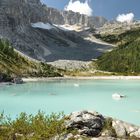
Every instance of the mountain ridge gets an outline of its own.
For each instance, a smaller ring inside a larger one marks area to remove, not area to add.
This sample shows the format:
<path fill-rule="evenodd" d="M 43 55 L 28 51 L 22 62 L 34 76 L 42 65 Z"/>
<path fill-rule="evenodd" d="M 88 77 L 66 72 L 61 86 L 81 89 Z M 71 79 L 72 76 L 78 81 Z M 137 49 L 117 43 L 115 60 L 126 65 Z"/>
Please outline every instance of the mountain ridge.
<path fill-rule="evenodd" d="M 60 11 L 54 8 L 48 7 L 40 2 L 40 0 L 10 0 L 10 3 L 9 0 L 1 0 L 0 5 L 1 20 L 3 18 L 2 16 L 6 15 L 7 20 L 14 26 L 16 25 L 32 23 L 40 21 L 43 22 L 51 22 L 54 24 L 68 24 L 72 25 L 75 24 L 79 24 L 87 26 L 101 26 L 107 21 L 105 18 L 101 17 L 89 17 L 85 15 L 81 15 L 80 13 L 76 13 L 71 11 Z M 15 25 L 13 25 L 14 23 L 15 21 Z M 15 17 L 16 19 L 16 20 L 14 19 Z M 97 21 L 94 21 L 95 20 Z M 2 25 L 2 22 L 1 23 Z M 95 24 L 96 23 L 98 24 Z"/>
<path fill-rule="evenodd" d="M 61 18 L 59 19 L 60 16 L 57 16 L 57 14 L 62 14 L 58 10 L 54 10 L 54 12 L 51 12 L 54 19 L 49 19 L 51 15 L 47 10 L 48 9 L 44 4 L 43 6 L 39 0 L 32 1 L 34 0 L 1 0 L 0 9 L 0 13 L 2 13 L 0 16 L 0 22 L 1 20 L 0 29 L 0 38 L 8 39 L 14 48 L 32 58 L 42 61 L 53 61 L 61 59 L 79 60 L 86 61 L 90 60 L 97 57 L 103 53 L 104 52 L 108 51 L 108 49 L 112 48 L 112 46 L 106 45 L 102 45 L 89 41 L 86 40 L 82 37 L 78 33 L 74 31 L 70 31 L 68 32 L 61 29 L 60 28 L 55 30 L 53 29 L 47 30 L 49 29 L 36 28 L 32 27 L 32 23 L 42 22 L 43 23 L 49 23 L 54 20 L 57 17 L 61 22 Z M 79 21 L 83 21 L 80 19 L 88 18 L 87 16 L 81 15 L 77 13 L 71 12 L 70 11 L 68 16 L 69 20 L 69 23 L 74 24 L 79 24 Z M 67 13 L 69 12 L 65 12 L 63 13 Z M 89 22 L 86 23 L 89 24 Z M 79 20 L 74 20 L 77 19 Z"/>

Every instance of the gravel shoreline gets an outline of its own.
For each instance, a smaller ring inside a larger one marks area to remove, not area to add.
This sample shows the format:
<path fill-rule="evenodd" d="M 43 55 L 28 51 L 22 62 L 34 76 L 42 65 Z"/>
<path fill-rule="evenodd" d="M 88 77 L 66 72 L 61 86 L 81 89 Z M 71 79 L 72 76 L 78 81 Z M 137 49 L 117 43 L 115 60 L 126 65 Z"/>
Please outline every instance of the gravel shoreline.
<path fill-rule="evenodd" d="M 58 61 L 51 62 L 47 62 L 47 64 L 49 64 L 58 68 L 63 69 L 73 70 L 78 69 L 84 69 L 82 68 L 86 69 L 89 68 L 89 64 L 90 65 L 92 61 L 85 61 L 71 60 L 56 60 Z"/>
<path fill-rule="evenodd" d="M 44 77 L 35 78 L 31 77 L 27 78 L 22 78 L 23 82 L 32 82 L 45 81 L 49 81 L 64 80 L 140 80 L 140 76 L 100 76 L 84 77 L 80 77 L 76 76 L 78 77 L 74 76 L 76 77 L 69 76 L 65 76 L 63 77 L 48 77 L 42 78 Z M 10 85 L 13 83 L 9 82 L 0 82 L 0 86 L 5 85 Z"/>
<path fill-rule="evenodd" d="M 25 82 L 32 82 L 43 81 L 58 80 L 140 80 L 140 76 L 99 76 L 85 77 L 74 77 L 67 76 L 63 77 L 55 77 L 41 78 L 23 78 L 21 79 Z"/>

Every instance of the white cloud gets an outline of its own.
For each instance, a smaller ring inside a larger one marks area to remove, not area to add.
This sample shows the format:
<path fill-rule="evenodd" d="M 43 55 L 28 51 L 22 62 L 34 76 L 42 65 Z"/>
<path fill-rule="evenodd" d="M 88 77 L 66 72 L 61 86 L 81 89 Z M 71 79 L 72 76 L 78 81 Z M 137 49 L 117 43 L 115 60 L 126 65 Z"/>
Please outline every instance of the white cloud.
<path fill-rule="evenodd" d="M 77 1 L 70 0 L 68 4 L 68 5 L 65 6 L 64 10 L 68 11 L 72 10 L 71 11 L 75 12 L 79 12 L 80 14 L 84 14 L 90 16 L 92 16 L 92 13 L 93 11 L 89 5 L 90 0 L 89 2 L 89 0 L 85 0 L 85 2 L 80 2 L 80 0 L 75 0 Z"/>
<path fill-rule="evenodd" d="M 118 22 L 125 22 L 129 23 L 133 21 L 134 17 L 134 14 L 133 13 L 130 13 L 126 14 L 119 14 L 116 19 Z"/>

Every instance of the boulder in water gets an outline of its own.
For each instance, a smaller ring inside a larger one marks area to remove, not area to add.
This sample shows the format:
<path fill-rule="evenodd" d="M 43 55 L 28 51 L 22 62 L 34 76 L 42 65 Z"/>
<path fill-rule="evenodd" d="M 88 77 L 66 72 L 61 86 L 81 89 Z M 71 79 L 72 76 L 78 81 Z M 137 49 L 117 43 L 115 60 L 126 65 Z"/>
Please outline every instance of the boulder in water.
<path fill-rule="evenodd" d="M 23 82 L 22 78 L 17 77 L 12 79 L 14 80 L 12 82 L 16 84 L 23 84 Z"/>
<path fill-rule="evenodd" d="M 116 93 L 112 95 L 112 98 L 116 100 L 119 100 L 126 97 L 125 95 L 121 95 L 121 94 Z"/>

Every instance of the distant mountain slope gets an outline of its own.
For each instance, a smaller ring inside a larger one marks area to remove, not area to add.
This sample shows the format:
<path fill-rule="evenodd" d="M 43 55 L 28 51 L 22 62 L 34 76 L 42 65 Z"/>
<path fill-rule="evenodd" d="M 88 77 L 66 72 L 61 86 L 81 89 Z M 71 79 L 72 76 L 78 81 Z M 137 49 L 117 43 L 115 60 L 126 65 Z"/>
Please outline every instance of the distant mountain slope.
<path fill-rule="evenodd" d="M 134 21 L 129 23 L 123 22 L 123 23 L 115 21 L 109 21 L 105 23 L 102 27 L 98 28 L 98 32 L 96 33 L 100 33 L 99 34 L 104 36 L 104 35 L 108 36 L 106 35 L 118 35 L 126 32 L 127 31 L 132 30 L 136 28 L 139 28 L 140 26 L 140 21 L 138 20 L 136 21 Z"/>
<path fill-rule="evenodd" d="M 94 26 L 95 24 L 100 26 L 106 22 L 105 18 L 92 17 L 88 17 L 84 15 L 80 15 L 79 13 L 61 11 L 51 8 L 46 7 L 46 6 L 41 4 L 40 0 L 0 0 L 0 38 L 4 38 L 9 40 L 13 47 L 19 51 L 35 59 L 43 61 L 47 61 L 49 62 L 61 59 L 68 60 L 78 60 L 87 61 L 96 58 L 106 51 L 111 50 L 112 46 L 95 43 L 85 39 L 80 36 L 78 32 L 72 31 L 68 31 L 58 28 L 52 29 L 48 29 L 36 28 L 32 27 L 32 23 L 36 23 L 41 22 L 47 24 L 61 24 L 66 24 L 73 25 L 73 24 L 81 26 Z"/>
<path fill-rule="evenodd" d="M 102 70 L 114 72 L 126 73 L 130 74 L 136 73 L 140 73 L 140 28 L 135 28 L 135 29 L 127 31 L 125 33 L 114 35 L 109 35 L 105 36 L 105 35 L 101 37 L 104 41 L 109 41 L 107 42 L 115 43 L 119 45 L 119 47 L 114 50 L 99 57 L 99 60 L 97 60 L 98 68 Z"/>
<path fill-rule="evenodd" d="M 35 76 L 43 77 L 61 76 L 55 68 L 49 65 L 42 63 L 40 63 L 29 60 L 26 58 L 22 56 L 18 53 L 14 51 L 13 46 L 12 48 L 8 42 L 9 41 L 5 41 L 0 39 L 0 76 L 2 73 L 4 74 L 12 76 L 24 76 L 26 77 L 30 76 L 37 77 Z"/>
<path fill-rule="evenodd" d="M 19 40 L 15 42 L 12 42 L 16 49 L 17 49 L 31 57 L 36 59 L 38 60 L 45 61 L 49 62 L 59 60 L 59 59 L 66 60 L 75 60 L 88 61 L 92 59 L 96 58 L 102 54 L 103 53 L 111 49 L 113 47 L 109 45 L 104 45 L 85 40 L 76 32 L 70 31 L 65 31 L 57 29 L 46 30 L 44 29 L 38 28 L 26 27 L 21 31 L 23 32 L 15 32 L 11 37 L 12 41 L 15 40 Z"/>

